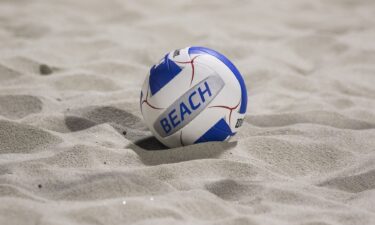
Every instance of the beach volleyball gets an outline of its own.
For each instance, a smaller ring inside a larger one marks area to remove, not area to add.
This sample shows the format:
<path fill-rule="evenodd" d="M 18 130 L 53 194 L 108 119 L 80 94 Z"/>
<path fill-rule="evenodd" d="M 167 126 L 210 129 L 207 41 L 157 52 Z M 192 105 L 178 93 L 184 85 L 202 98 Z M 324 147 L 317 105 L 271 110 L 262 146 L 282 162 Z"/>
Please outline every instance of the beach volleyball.
<path fill-rule="evenodd" d="M 159 141 L 170 148 L 212 141 L 227 141 L 237 133 L 243 123 L 247 107 L 247 92 L 244 80 L 239 71 L 229 59 L 215 50 L 203 47 L 189 47 L 168 52 L 157 64 L 152 66 L 143 84 L 140 96 L 140 107 L 145 123 Z"/>

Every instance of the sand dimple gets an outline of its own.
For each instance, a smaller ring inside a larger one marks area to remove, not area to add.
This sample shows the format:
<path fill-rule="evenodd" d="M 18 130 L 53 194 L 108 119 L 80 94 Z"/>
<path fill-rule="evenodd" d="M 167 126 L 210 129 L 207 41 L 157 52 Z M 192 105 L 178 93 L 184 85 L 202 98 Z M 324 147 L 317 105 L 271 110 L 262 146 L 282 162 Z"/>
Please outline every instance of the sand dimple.
<path fill-rule="evenodd" d="M 89 107 L 75 109 L 66 114 L 65 119 L 65 123 L 69 130 L 73 132 L 87 129 L 94 126 L 101 124 L 108 124 L 112 126 L 118 133 L 124 135 L 125 138 L 134 142 L 141 140 L 145 138 L 150 135 L 150 133 L 140 118 L 130 113 L 125 110 L 112 106 L 87 106 Z"/>
<path fill-rule="evenodd" d="M 0 154 L 11 153 L 31 153 L 36 151 L 45 149 L 47 146 L 61 142 L 61 139 L 47 132 L 32 126 L 22 124 L 8 121 L 4 120 L 0 120 L 0 140 L 1 138 L 0 147 Z"/>
<path fill-rule="evenodd" d="M 0 94 L 0 115 L 11 119 L 19 119 L 31 114 L 41 112 L 43 107 L 43 103 L 38 97 L 26 95 L 5 95 L 1 96 Z"/>
<path fill-rule="evenodd" d="M 287 138 L 254 137 L 246 140 L 249 146 L 253 146 L 247 151 L 251 154 L 269 164 L 274 169 L 275 173 L 281 173 L 287 176 L 298 176 L 318 174 L 339 169 L 340 167 L 348 164 L 353 156 L 348 152 L 339 150 L 333 145 L 329 145 L 318 142 L 305 140 L 303 142 Z"/>
<path fill-rule="evenodd" d="M 21 76 L 22 75 L 21 73 L 6 66 L 0 64 L 0 81 L 2 81 L 4 82 L 8 80 L 15 79 Z"/>
<path fill-rule="evenodd" d="M 49 32 L 49 28 L 40 24 L 30 23 L 25 23 L 21 24 L 11 24 L 5 27 L 8 32 L 12 33 L 12 35 L 18 38 L 31 39 L 35 39 L 39 38 L 43 36 L 47 33 Z"/>
<path fill-rule="evenodd" d="M 348 47 L 346 45 L 337 41 L 337 39 L 329 36 L 324 36 L 313 35 L 307 36 L 300 37 L 290 40 L 288 44 L 296 53 L 300 55 L 304 58 L 312 60 L 316 62 L 338 55 L 345 51 Z M 311 48 L 312 45 L 315 48 Z"/>
<path fill-rule="evenodd" d="M 206 185 L 207 190 L 221 198 L 225 200 L 234 201 L 244 200 L 244 198 L 253 196 L 260 192 L 263 189 L 255 182 L 253 183 L 239 180 L 227 179 L 223 179 L 210 183 Z"/>
<path fill-rule="evenodd" d="M 254 125 L 262 127 L 267 127 L 286 126 L 294 124 L 303 123 L 309 123 L 318 124 L 335 127 L 337 128 L 358 130 L 363 129 L 371 129 L 375 128 L 375 122 L 369 122 L 358 119 L 349 118 L 340 114 L 335 112 L 317 111 L 309 111 L 311 112 L 297 113 L 275 114 L 270 115 L 250 116 L 245 120 Z"/>
<path fill-rule="evenodd" d="M 375 187 L 375 183 L 372 181 L 375 180 L 375 170 L 370 170 L 359 174 L 342 177 L 337 177 L 323 182 L 319 185 L 334 188 L 345 191 L 352 192 L 356 193 L 374 189 Z"/>
<path fill-rule="evenodd" d="M 17 70 L 18 71 L 24 74 L 45 75 L 46 73 L 50 74 L 54 71 L 58 70 L 59 69 L 45 63 L 43 63 L 39 60 L 32 59 L 31 57 L 25 56 L 14 56 L 4 60 L 4 64 L 12 68 L 16 68 Z"/>
<path fill-rule="evenodd" d="M 90 176 L 86 176 L 76 181 L 62 183 L 58 181 L 54 184 L 49 183 L 48 186 L 50 193 L 43 192 L 51 199 L 78 200 L 82 200 L 86 201 L 91 200 L 98 200 L 100 195 L 100 199 L 115 198 L 124 196 L 128 197 L 144 195 L 157 195 L 173 191 L 173 188 L 155 179 L 149 179 L 140 175 L 136 175 L 116 172 L 109 172 L 107 173 L 102 173 L 94 174 Z M 103 191 L 107 194 L 102 195 Z"/>
<path fill-rule="evenodd" d="M 56 88 L 59 90 L 63 91 L 67 90 L 76 91 L 104 91 L 102 92 L 110 91 L 119 90 L 119 86 L 118 86 L 112 81 L 108 79 L 104 79 L 96 76 L 95 75 L 77 74 L 78 75 L 73 75 L 65 76 L 55 82 Z"/>

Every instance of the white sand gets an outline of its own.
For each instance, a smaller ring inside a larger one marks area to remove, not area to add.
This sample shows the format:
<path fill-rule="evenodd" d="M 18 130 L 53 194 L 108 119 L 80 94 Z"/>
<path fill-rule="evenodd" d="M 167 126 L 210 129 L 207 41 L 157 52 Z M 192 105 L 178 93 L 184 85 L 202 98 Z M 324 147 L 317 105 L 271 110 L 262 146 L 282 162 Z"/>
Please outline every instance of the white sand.
<path fill-rule="evenodd" d="M 27 1 L 3 0 L 0 4 L 0 224 L 95 224 L 114 225 L 134 223 L 139 224 L 297 224 L 306 225 L 349 224 L 375 224 L 375 0 L 286 1 L 240 0 L 224 3 L 217 1 L 144 1 L 62 0 Z M 138 104 L 140 87 L 150 66 L 168 51 L 191 45 L 202 45 L 216 49 L 231 58 L 245 77 L 249 93 L 248 116 L 236 143 L 212 143 L 164 151 L 152 151 L 160 148 L 142 122 Z"/>

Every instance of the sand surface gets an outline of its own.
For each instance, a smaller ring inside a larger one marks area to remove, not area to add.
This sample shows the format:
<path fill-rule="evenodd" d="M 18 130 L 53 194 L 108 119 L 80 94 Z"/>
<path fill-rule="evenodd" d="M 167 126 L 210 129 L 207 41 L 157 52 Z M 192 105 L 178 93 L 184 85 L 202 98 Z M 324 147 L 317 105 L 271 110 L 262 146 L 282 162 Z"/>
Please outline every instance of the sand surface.
<path fill-rule="evenodd" d="M 285 1 L 274 0 L 198 1 L 149 1 L 59 0 L 31 1 L 1 0 L 0 5 L 0 225 L 45 224 L 115 224 L 200 224 L 329 225 L 340 224 L 357 225 L 375 224 L 375 0 Z M 205 144 L 163 151 L 142 122 L 138 103 L 141 84 L 151 65 L 158 61 L 167 51 L 192 45 L 208 46 L 225 54 L 234 62 L 245 77 L 249 100 L 247 117 L 237 142 Z"/>

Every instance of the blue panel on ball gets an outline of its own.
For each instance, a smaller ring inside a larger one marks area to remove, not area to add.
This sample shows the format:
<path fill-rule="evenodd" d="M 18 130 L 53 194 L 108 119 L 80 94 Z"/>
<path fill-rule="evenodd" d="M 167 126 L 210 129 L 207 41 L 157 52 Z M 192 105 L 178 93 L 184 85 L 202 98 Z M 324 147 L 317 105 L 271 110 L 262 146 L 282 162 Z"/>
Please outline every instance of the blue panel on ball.
<path fill-rule="evenodd" d="M 153 66 L 150 71 L 149 83 L 151 94 L 154 95 L 168 83 L 176 76 L 181 72 L 181 68 L 172 60 L 168 59 L 168 53 L 164 58 L 163 62 L 156 66 Z"/>
<path fill-rule="evenodd" d="M 197 140 L 193 143 L 198 143 L 214 141 L 224 141 L 228 136 L 232 136 L 236 133 L 232 133 L 232 132 L 229 126 L 224 119 L 220 119 L 219 121 L 206 132 Z"/>
<path fill-rule="evenodd" d="M 232 72 L 235 76 L 239 83 L 241 88 L 241 104 L 240 108 L 239 113 L 243 114 L 246 113 L 247 107 L 247 92 L 246 88 L 245 83 L 242 76 L 238 70 L 228 58 L 216 51 L 208 48 L 203 47 L 199 47 L 193 46 L 195 47 L 190 47 L 188 51 L 190 55 L 191 54 L 207 54 L 211 55 L 215 57 L 225 64 Z"/>

